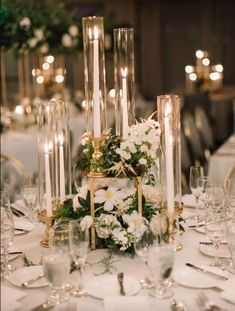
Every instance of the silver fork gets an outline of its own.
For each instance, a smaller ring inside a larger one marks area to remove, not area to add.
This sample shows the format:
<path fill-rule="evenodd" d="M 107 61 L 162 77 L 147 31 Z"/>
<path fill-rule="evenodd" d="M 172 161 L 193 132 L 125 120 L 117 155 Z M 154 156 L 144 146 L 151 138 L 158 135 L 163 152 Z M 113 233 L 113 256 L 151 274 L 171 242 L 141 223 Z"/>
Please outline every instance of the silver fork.
<path fill-rule="evenodd" d="M 204 311 L 225 311 L 227 310 L 223 309 L 216 305 L 211 301 L 209 299 L 203 292 L 199 292 L 195 299 L 199 307 Z"/>

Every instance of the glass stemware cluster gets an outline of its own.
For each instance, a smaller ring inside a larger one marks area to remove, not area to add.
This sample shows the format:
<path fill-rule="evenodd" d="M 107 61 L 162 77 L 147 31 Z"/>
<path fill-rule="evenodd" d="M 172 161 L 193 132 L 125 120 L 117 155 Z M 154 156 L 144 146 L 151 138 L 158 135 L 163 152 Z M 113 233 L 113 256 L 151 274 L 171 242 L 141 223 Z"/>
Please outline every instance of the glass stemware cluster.
<path fill-rule="evenodd" d="M 49 232 L 50 249 L 43 257 L 43 269 L 46 277 L 52 288 L 48 303 L 53 305 L 62 303 L 68 299 L 69 295 L 82 297 L 86 292 L 83 283 L 82 271 L 86 260 L 89 247 L 89 230 L 82 230 L 81 226 L 78 220 L 63 219 L 55 224 Z M 78 287 L 73 288 L 73 286 L 67 283 L 71 268 L 72 261 L 75 265 L 75 267 L 79 269 L 80 281 Z"/>

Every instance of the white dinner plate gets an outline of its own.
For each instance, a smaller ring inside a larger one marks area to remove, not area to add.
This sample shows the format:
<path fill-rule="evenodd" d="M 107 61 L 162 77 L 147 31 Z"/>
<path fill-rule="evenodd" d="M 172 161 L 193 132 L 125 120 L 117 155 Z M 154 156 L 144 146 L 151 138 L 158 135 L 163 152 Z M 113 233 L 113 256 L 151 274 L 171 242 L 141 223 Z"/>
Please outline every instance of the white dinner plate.
<path fill-rule="evenodd" d="M 14 218 L 14 224 L 15 228 L 18 228 L 23 230 L 25 231 L 21 231 L 15 230 L 14 234 L 17 235 L 25 234 L 33 230 L 34 226 L 34 224 L 30 222 L 26 219 L 22 218 Z"/>
<path fill-rule="evenodd" d="M 28 266 L 30 267 L 25 267 L 17 270 L 11 273 L 8 280 L 9 280 L 10 283 L 16 286 L 22 287 L 22 283 L 23 283 L 43 273 L 43 269 L 42 266 Z M 47 280 L 44 278 L 42 278 L 38 280 L 27 286 L 27 288 L 34 288 L 47 286 L 48 284 Z"/>
<path fill-rule="evenodd" d="M 10 254 L 8 255 L 9 257 L 8 261 L 11 261 L 17 258 L 20 254 Z M 3 254 L 1 254 L 1 265 L 3 261 Z"/>
<path fill-rule="evenodd" d="M 205 230 L 205 226 L 200 226 L 202 227 L 197 227 L 194 229 L 197 233 L 198 232 L 202 234 L 205 234 L 206 233 Z"/>
<path fill-rule="evenodd" d="M 217 285 L 218 281 L 217 279 L 212 276 L 208 275 L 207 274 L 203 272 L 197 271 L 189 267 L 187 267 L 177 270 L 173 273 L 173 277 L 176 282 L 181 285 L 186 287 L 197 288 L 211 288 Z M 214 272 L 218 273 L 218 270 L 215 268 L 207 266 L 201 266 L 201 267 Z"/>
<path fill-rule="evenodd" d="M 208 256 L 215 257 L 216 253 L 215 247 L 212 245 L 204 245 L 200 244 L 199 247 L 200 252 Z M 230 258 L 230 253 L 227 245 L 224 245 L 220 244 L 218 250 L 218 257 L 221 258 Z"/>
<path fill-rule="evenodd" d="M 99 299 L 103 299 L 110 296 L 119 296 L 120 294 L 120 290 L 117 277 L 116 275 L 111 275 L 109 276 L 101 276 L 97 277 L 91 281 L 86 285 L 87 292 L 92 296 Z M 136 294 L 138 293 L 140 289 L 140 285 L 139 281 L 134 278 L 124 275 L 124 289 L 127 296 L 131 296 Z"/>

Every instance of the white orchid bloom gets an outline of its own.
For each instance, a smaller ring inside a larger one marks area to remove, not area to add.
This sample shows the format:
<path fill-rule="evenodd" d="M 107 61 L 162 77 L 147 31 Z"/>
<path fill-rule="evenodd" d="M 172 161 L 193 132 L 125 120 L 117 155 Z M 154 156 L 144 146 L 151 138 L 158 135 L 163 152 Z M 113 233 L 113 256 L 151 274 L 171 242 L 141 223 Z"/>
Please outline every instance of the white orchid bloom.
<path fill-rule="evenodd" d="M 104 207 L 103 207 L 105 211 L 109 211 L 113 210 L 114 206 L 122 199 L 122 192 L 115 187 L 108 187 L 108 189 L 107 190 L 101 189 L 95 192 L 95 195 L 94 202 L 97 203 L 101 204 L 104 203 Z"/>
<path fill-rule="evenodd" d="M 93 222 L 93 218 L 89 215 L 86 216 L 82 219 L 80 223 L 81 229 L 83 231 L 88 230 L 91 226 Z"/>
<path fill-rule="evenodd" d="M 31 21 L 28 17 L 24 17 L 19 23 L 20 27 L 24 27 L 28 29 L 28 27 L 29 29 L 31 25 Z"/>

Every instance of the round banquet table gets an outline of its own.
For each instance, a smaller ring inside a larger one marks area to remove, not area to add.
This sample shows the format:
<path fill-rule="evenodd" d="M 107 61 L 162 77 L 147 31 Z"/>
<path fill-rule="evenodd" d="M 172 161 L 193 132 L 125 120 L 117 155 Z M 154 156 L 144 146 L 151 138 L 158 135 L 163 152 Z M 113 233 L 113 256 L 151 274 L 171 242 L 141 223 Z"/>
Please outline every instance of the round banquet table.
<path fill-rule="evenodd" d="M 206 237 L 203 234 L 187 228 L 185 233 L 179 237 L 180 241 L 183 245 L 183 249 L 175 253 L 175 262 L 174 271 L 185 267 L 185 263 L 188 262 L 200 265 L 208 265 L 214 258 L 202 254 L 199 249 L 199 241 L 206 241 Z M 187 305 L 190 311 L 196 311 L 201 309 L 195 304 L 195 298 L 198 292 L 203 291 L 216 304 L 228 311 L 235 310 L 235 305 L 227 302 L 220 298 L 220 291 L 214 288 L 206 289 L 200 289 L 185 287 L 177 284 L 173 288 L 174 294 L 174 299 L 177 301 L 183 300 Z M 19 235 L 15 236 L 13 244 L 15 248 L 23 250 L 27 257 L 34 262 L 40 262 L 42 254 L 45 250 L 39 246 L 39 241 L 43 238 L 45 226 L 39 222 L 32 231 L 24 235 Z M 142 279 L 146 273 L 144 264 L 139 257 L 132 258 L 125 256 L 114 255 L 114 261 L 113 266 L 115 266 L 117 272 L 122 271 L 127 275 L 133 277 L 138 280 Z M 45 287 L 29 289 L 16 288 L 22 290 L 27 294 L 20 301 L 22 307 L 17 310 L 21 311 L 27 311 L 31 310 L 44 302 L 49 292 L 49 287 Z M 85 285 L 90 281 L 96 279 L 95 272 L 97 272 L 98 266 L 88 264 L 96 262 L 106 254 L 106 250 L 89 251 L 87 262 L 84 273 L 84 281 Z M 71 298 L 71 300 L 77 304 L 77 311 L 100 311 L 105 310 L 103 300 L 96 299 L 90 296 L 80 298 Z M 173 297 L 168 299 L 160 300 L 153 298 L 149 295 L 148 290 L 141 289 L 137 296 L 147 296 L 148 302 L 148 308 L 142 310 L 164 311 L 171 310 L 170 303 L 173 299 Z M 235 274 L 229 274 L 229 281 L 224 281 L 231 288 L 235 289 Z M 78 279 L 78 272 L 74 271 L 70 276 L 69 282 L 76 284 Z M 22 260 L 19 258 L 11 262 L 15 266 L 22 266 Z M 69 310 L 65 305 L 54 307 L 50 310 Z M 184 215 L 192 213 L 193 208 L 184 208 Z M 1 284 L 12 288 L 15 287 L 6 281 Z M 187 205 L 191 202 L 191 198 L 187 195 Z M 3 296 L 2 303 L 10 297 Z M 109 277 L 110 273 L 107 273 L 103 275 Z M 219 282 L 215 279 L 215 285 Z"/>

